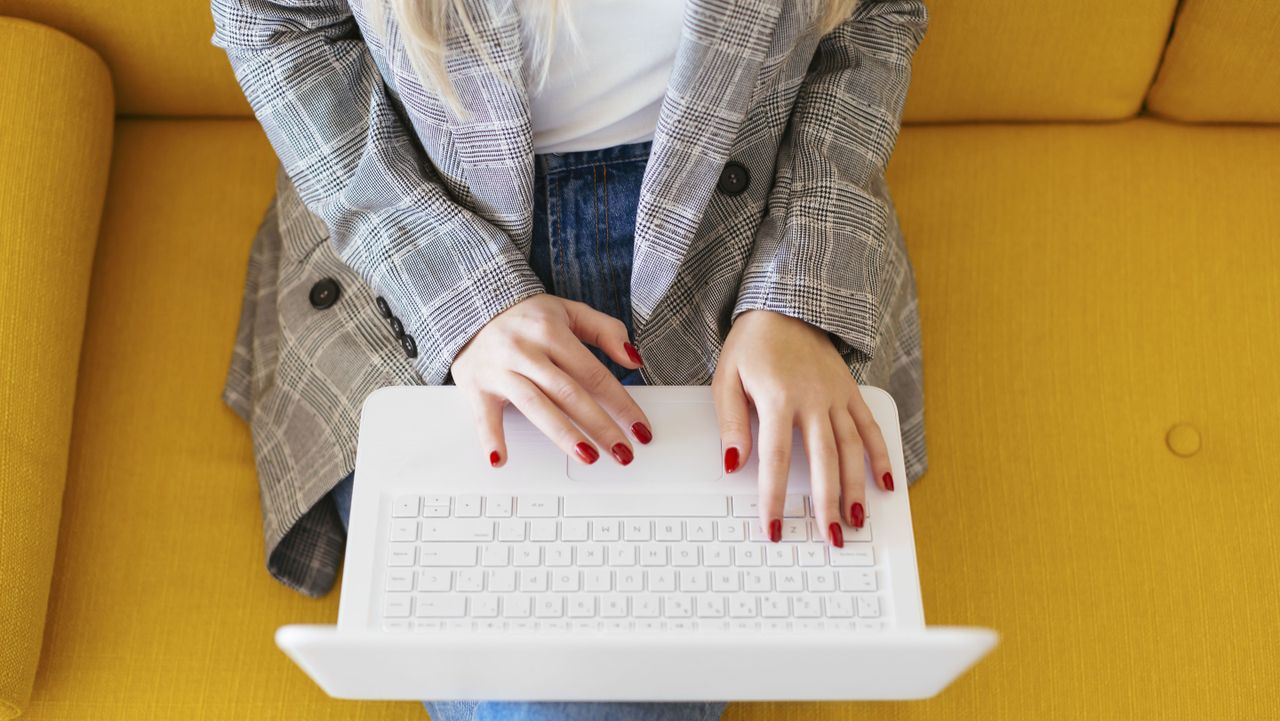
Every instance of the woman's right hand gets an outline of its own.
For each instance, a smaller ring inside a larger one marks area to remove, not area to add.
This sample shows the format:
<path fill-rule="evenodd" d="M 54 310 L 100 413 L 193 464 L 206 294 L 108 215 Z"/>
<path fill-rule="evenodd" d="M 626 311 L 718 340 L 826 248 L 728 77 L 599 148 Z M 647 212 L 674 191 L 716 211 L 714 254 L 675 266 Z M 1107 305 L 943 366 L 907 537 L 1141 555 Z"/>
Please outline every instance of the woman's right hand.
<path fill-rule="evenodd" d="M 648 419 L 610 370 L 586 348 L 585 342 L 598 348 L 623 367 L 640 368 L 643 359 L 629 341 L 624 323 L 587 305 L 542 293 L 517 303 L 489 321 L 456 356 L 452 365 L 453 382 L 467 392 L 476 414 L 481 440 L 489 450 L 489 463 L 496 467 L 505 464 L 507 457 L 503 427 L 503 408 L 510 402 L 562 450 L 588 465 L 600 458 L 596 443 L 606 448 L 618 463 L 628 465 L 634 454 L 624 427 L 643 444 L 653 439 Z"/>

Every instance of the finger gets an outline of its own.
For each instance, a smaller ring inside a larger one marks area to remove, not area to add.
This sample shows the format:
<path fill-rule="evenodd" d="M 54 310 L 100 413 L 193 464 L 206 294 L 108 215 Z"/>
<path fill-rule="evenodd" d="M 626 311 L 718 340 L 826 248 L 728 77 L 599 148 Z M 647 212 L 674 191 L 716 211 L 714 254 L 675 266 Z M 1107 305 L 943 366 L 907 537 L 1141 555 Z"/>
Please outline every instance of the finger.
<path fill-rule="evenodd" d="M 592 308 L 585 303 L 565 300 L 565 306 L 572 332 L 582 341 L 600 349 L 615 362 L 625 367 L 635 369 L 643 366 L 643 360 L 635 346 L 631 342 L 625 325 L 622 321 Z"/>
<path fill-rule="evenodd" d="M 839 459 L 829 412 L 819 412 L 804 418 L 801 423 L 802 435 L 810 468 L 811 497 L 818 526 L 826 535 L 830 543 L 837 547 L 843 547 L 843 530 L 840 524 L 840 496 Z"/>
<path fill-rule="evenodd" d="M 720 430 L 722 444 L 724 473 L 729 474 L 737 470 L 745 464 L 751 449 L 751 435 L 749 402 L 736 369 L 729 368 L 719 370 L 713 380 L 712 389 Z"/>
<path fill-rule="evenodd" d="M 599 452 L 551 399 L 546 396 L 540 388 L 527 378 L 515 373 L 508 373 L 499 381 L 498 390 L 536 427 L 566 454 L 578 458 L 584 465 L 593 463 L 599 458 Z"/>
<path fill-rule="evenodd" d="M 884 437 L 878 424 L 859 392 L 855 392 L 849 404 L 849 409 L 869 459 L 872 473 L 879 487 L 886 491 L 894 491 L 894 485 L 890 457 Z"/>
<path fill-rule="evenodd" d="M 473 391 L 468 393 L 477 422 L 480 441 L 487 454 L 487 459 L 490 465 L 496 468 L 505 465 L 507 454 L 503 424 L 503 399 L 484 391 Z"/>
<path fill-rule="evenodd" d="M 518 370 L 541 389 L 546 396 L 590 437 L 609 451 L 615 461 L 624 466 L 630 464 L 634 457 L 634 452 L 627 438 L 619 426 L 582 385 L 562 369 L 548 360 Z"/>
<path fill-rule="evenodd" d="M 773 543 L 781 540 L 781 521 L 784 505 L 791 452 L 793 417 L 789 411 L 775 408 L 765 409 L 758 406 L 760 420 L 758 445 L 759 463 L 758 483 L 760 496 L 758 506 L 760 515 L 759 523 Z"/>
<path fill-rule="evenodd" d="M 841 509 L 845 514 L 845 522 L 854 528 L 860 529 L 864 526 L 866 515 L 866 464 L 863 444 L 851 415 L 844 408 L 834 408 L 831 413 L 831 421 L 839 456 L 840 482 L 842 497 Z"/>
<path fill-rule="evenodd" d="M 628 428 L 637 440 L 645 444 L 649 443 L 653 436 L 650 423 L 646 415 L 625 388 L 605 365 L 581 343 L 553 348 L 552 360 L 583 386 L 586 390 L 604 409 L 609 415 L 623 427 Z"/>

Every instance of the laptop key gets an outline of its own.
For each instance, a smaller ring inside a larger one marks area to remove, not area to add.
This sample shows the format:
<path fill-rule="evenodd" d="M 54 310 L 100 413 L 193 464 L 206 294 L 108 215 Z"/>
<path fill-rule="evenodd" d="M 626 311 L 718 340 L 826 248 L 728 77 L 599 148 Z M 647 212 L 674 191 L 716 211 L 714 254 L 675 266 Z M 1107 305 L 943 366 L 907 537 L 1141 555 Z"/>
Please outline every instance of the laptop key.
<path fill-rule="evenodd" d="M 515 569 L 504 568 L 489 571 L 488 580 L 488 587 L 491 592 L 511 592 L 516 590 L 517 584 L 517 575 Z"/>
<path fill-rule="evenodd" d="M 857 569 L 842 569 L 837 572 L 840 589 L 847 592 L 875 592 L 876 588 L 876 579 L 874 570 Z"/>
<path fill-rule="evenodd" d="M 826 546 L 818 544 L 804 544 L 796 547 L 798 561 L 798 565 L 805 567 L 820 567 L 826 565 Z"/>
<path fill-rule="evenodd" d="M 825 598 L 825 610 L 826 616 L 833 618 L 850 618 L 854 615 L 852 598 L 846 595 L 832 595 Z"/>
<path fill-rule="evenodd" d="M 461 518 L 473 518 L 481 516 L 481 497 L 478 495 L 471 494 L 456 496 L 454 504 L 454 516 Z"/>
<path fill-rule="evenodd" d="M 879 598 L 873 595 L 857 595 L 857 613 L 858 617 L 863 619 L 878 618 L 881 612 Z"/>
<path fill-rule="evenodd" d="M 500 541 L 508 542 L 525 540 L 525 534 L 526 522 L 522 520 L 518 520 L 506 519 L 498 522 L 498 537 Z"/>
<path fill-rule="evenodd" d="M 513 500 L 512 496 L 497 495 L 486 497 L 484 507 L 486 517 L 497 518 L 507 518 L 513 515 Z"/>
<path fill-rule="evenodd" d="M 559 497 L 550 495 L 530 495 L 516 497 L 516 515 L 522 517 L 553 518 L 559 516 Z"/>
<path fill-rule="evenodd" d="M 392 594 L 387 596 L 384 606 L 384 618 L 407 618 L 411 615 L 412 601 L 411 597 L 407 595 L 397 594 Z"/>
<path fill-rule="evenodd" d="M 462 596 L 442 595 L 421 595 L 416 598 L 416 616 L 422 618 L 460 618 L 465 615 L 466 597 Z"/>
<path fill-rule="evenodd" d="M 452 584 L 452 571 L 444 569 L 426 569 L 418 572 L 417 577 L 417 590 L 427 592 L 439 592 L 450 591 Z"/>
<path fill-rule="evenodd" d="M 456 590 L 462 592 L 477 592 L 483 590 L 484 578 L 484 572 L 479 569 L 472 568 L 455 571 Z"/>
<path fill-rule="evenodd" d="M 394 500 L 392 513 L 393 517 L 401 518 L 406 517 L 412 518 L 417 517 L 420 511 L 420 506 L 421 498 L 416 495 L 401 495 Z"/>
<path fill-rule="evenodd" d="M 499 597 L 488 594 L 477 594 L 468 597 L 468 603 L 470 607 L 470 615 L 477 618 L 492 618 L 498 616 L 499 606 Z"/>
<path fill-rule="evenodd" d="M 830 555 L 830 565 L 834 567 L 865 566 L 874 566 L 874 555 L 873 546 L 868 545 L 851 546 L 847 545 L 843 548 L 832 547 L 829 551 Z"/>
<path fill-rule="evenodd" d="M 494 521 L 482 519 L 429 519 L 421 522 L 421 541 L 490 541 L 494 539 Z"/>
<path fill-rule="evenodd" d="M 477 546 L 473 544 L 450 544 L 439 543 L 435 544 L 419 544 L 419 566 L 475 566 L 477 562 Z"/>
<path fill-rule="evenodd" d="M 405 592 L 413 590 L 414 580 L 414 574 L 412 570 L 398 569 L 389 570 L 386 575 L 385 590 L 393 592 Z"/>
<path fill-rule="evenodd" d="M 529 522 L 529 541 L 548 542 L 557 540 L 557 523 L 553 520 L 536 519 Z"/>
<path fill-rule="evenodd" d="M 560 618 L 564 616 L 565 608 L 564 610 L 565 602 L 564 596 L 553 594 L 542 594 L 534 598 L 534 608 L 535 616 L 542 618 Z"/>
<path fill-rule="evenodd" d="M 418 532 L 418 522 L 416 518 L 395 518 L 391 524 L 391 540 L 395 542 L 410 542 L 418 540 L 417 536 Z"/>
<path fill-rule="evenodd" d="M 416 553 L 416 547 L 411 544 L 406 544 L 397 543 L 392 544 L 388 552 L 388 566 L 395 567 L 406 567 L 415 565 Z"/>
<path fill-rule="evenodd" d="M 501 612 L 504 617 L 513 618 L 529 618 L 532 614 L 532 596 L 520 594 L 506 594 L 501 599 Z"/>

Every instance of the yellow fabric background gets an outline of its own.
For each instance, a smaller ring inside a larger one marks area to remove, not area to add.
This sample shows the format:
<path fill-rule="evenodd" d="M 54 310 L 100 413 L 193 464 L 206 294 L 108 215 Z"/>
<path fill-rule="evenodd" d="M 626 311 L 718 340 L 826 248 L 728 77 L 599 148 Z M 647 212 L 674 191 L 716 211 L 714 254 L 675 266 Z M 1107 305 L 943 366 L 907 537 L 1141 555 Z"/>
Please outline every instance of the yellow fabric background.
<path fill-rule="evenodd" d="M 904 115 L 908 122 L 982 120 L 1101 120 L 1126 118 L 1137 113 L 1157 68 L 1174 13 L 1176 0 L 1072 0 L 1068 2 L 1028 2 L 1024 0 L 925 0 L 931 15 L 931 26 L 915 58 L 912 83 Z"/>
<path fill-rule="evenodd" d="M 251 116 L 251 111 L 237 84 L 224 51 L 209 43 L 214 30 L 209 0 L 0 0 L 0 14 L 28 18 L 63 30 L 95 48 L 106 61 L 115 80 L 118 112 L 132 115 Z"/>
<path fill-rule="evenodd" d="M 737 704 L 726 719 L 929 719 L 1276 718 L 1280 713 L 1280 641 L 1268 631 L 1280 599 L 1274 470 L 1280 462 L 1279 390 L 1280 236 L 1280 128 L 1196 128 L 1137 120 L 1094 125 L 912 127 L 905 130 L 890 173 L 920 283 L 925 345 L 931 470 L 911 492 L 929 622 L 991 625 L 1004 635 L 994 655 L 934 701 L 902 704 Z M 278 586 L 264 571 L 249 435 L 218 397 L 235 326 L 248 244 L 270 195 L 274 158 L 255 122 L 247 121 L 128 121 L 120 123 L 90 307 L 72 458 L 44 658 L 27 719 L 422 719 L 413 703 L 353 703 L 328 699 L 271 644 L 274 628 L 287 622 L 332 622 L 337 594 L 316 603 Z M 1181 458 L 1166 448 L 1166 430 L 1189 423 L 1203 440 L 1198 454 Z"/>
<path fill-rule="evenodd" d="M 1159 74 L 1150 94 L 1148 106 L 1153 112 L 1171 118 L 1190 121 L 1280 122 L 1280 3 L 1273 0 L 1255 0 L 1251 2 L 1221 2 L 1217 0 L 1184 0 Z"/>
<path fill-rule="evenodd" d="M 89 274 L 105 190 L 113 117 L 110 77 L 103 63 L 90 49 L 60 32 L 22 20 L 0 19 L 0 207 L 0 395 L 0 719 L 13 716 L 29 697 L 40 651 L 64 483 Z"/>
<path fill-rule="evenodd" d="M 1058 119 L 1119 119 L 1135 114 L 1156 70 L 1174 12 L 1176 0 L 1132 0 L 1123 3 L 1095 0 L 1051 3 L 1014 0 L 926 0 L 934 21 L 917 58 L 906 116 L 911 121 Z M 96 48 L 106 59 L 115 77 L 120 113 L 134 115 L 248 116 L 252 114 L 237 85 L 223 51 L 209 43 L 213 28 L 208 0 L 182 0 L 161 5 L 147 0 L 0 0 L 0 14 L 27 17 L 65 30 Z"/>
<path fill-rule="evenodd" d="M 905 129 L 890 173 L 919 281 L 925 344 L 931 469 L 912 494 L 929 622 L 991 625 L 1004 635 L 995 654 L 936 700 L 910 704 L 737 704 L 726 719 L 1176 719 L 1280 717 L 1280 642 L 1271 631 L 1280 601 L 1280 491 L 1273 479 L 1280 462 L 1280 332 L 1280 128 L 1189 127 L 1145 120 L 1111 124 L 922 126 Z M 54 531 L 60 533 L 40 666 L 26 719 L 421 719 L 418 705 L 329 700 L 274 647 L 270 635 L 281 623 L 333 621 L 337 597 L 312 602 L 275 584 L 264 571 L 249 433 L 218 398 L 234 333 L 249 243 L 270 197 L 275 158 L 253 120 L 129 120 L 111 134 L 112 83 L 95 54 L 58 34 L 0 19 L 0 250 L 7 261 L 0 269 L 0 435 L 0 701 L 22 704 L 37 655 Z M 1138 110 L 1168 34 L 1175 0 L 1041 4 L 1001 0 L 929 0 L 934 24 L 917 58 L 908 120 L 1123 119 Z M 106 59 L 122 114 L 249 115 L 213 31 L 207 0 L 158 5 L 137 0 L 0 0 L 0 13 L 37 18 L 83 39 Z M 1186 1 L 1148 106 L 1172 118 L 1280 121 L 1275 3 Z M 112 142 L 116 149 L 89 293 L 89 271 Z M 66 494 L 60 530 L 57 515 L 65 467 Z"/>

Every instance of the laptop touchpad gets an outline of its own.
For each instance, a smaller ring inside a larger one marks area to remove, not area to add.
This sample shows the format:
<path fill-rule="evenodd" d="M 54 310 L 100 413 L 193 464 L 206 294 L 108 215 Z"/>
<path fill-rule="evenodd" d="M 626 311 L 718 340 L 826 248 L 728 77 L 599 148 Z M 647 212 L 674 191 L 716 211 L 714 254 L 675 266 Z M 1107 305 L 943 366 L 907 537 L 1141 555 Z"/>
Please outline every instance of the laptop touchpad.
<path fill-rule="evenodd" d="M 621 467 L 605 448 L 599 448 L 602 456 L 597 462 L 588 466 L 573 458 L 566 458 L 568 476 L 575 481 L 620 483 L 655 482 L 676 482 L 681 483 L 714 481 L 722 476 L 720 457 L 721 446 L 717 421 L 713 404 L 704 402 L 668 402 L 643 403 L 654 435 L 653 441 L 646 445 L 630 438 L 635 457 L 631 464 Z"/>

